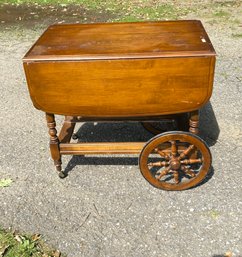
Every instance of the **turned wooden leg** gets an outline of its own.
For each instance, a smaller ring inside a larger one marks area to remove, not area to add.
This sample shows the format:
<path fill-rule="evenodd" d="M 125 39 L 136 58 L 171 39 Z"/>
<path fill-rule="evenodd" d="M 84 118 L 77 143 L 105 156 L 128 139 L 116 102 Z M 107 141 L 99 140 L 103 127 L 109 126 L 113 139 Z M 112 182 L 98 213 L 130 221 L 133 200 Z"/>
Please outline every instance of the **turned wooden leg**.
<path fill-rule="evenodd" d="M 61 161 L 61 156 L 59 148 L 59 140 L 57 134 L 55 118 L 54 114 L 46 113 L 46 115 L 47 125 L 49 129 L 50 141 L 50 150 L 52 158 L 56 167 L 56 169 L 59 173 L 59 176 L 62 177 L 64 176 L 61 166 L 62 162 Z"/>
<path fill-rule="evenodd" d="M 196 111 L 191 112 L 191 115 L 189 121 L 189 131 L 194 134 L 198 134 L 199 132 L 198 125 L 199 127 L 199 112 L 198 110 Z"/>

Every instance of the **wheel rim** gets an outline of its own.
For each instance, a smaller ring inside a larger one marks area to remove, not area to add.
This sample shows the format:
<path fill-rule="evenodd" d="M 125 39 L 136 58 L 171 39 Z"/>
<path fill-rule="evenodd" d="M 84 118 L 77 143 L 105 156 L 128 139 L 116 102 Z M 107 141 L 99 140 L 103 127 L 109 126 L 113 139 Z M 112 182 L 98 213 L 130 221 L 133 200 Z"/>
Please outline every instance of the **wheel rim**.
<path fill-rule="evenodd" d="M 182 114 L 181 114 L 174 116 L 172 117 L 174 118 L 166 119 L 162 119 L 161 121 L 147 122 L 141 122 L 142 126 L 148 131 L 153 134 L 156 135 L 169 131 L 178 130 L 187 131 L 188 129 L 188 122 L 189 124 L 188 118 L 188 114 L 186 113 Z"/>
<path fill-rule="evenodd" d="M 206 176 L 209 170 L 211 163 L 211 154 L 209 149 L 205 142 L 197 136 L 187 132 L 174 131 L 161 134 L 151 139 L 144 147 L 140 155 L 139 162 L 141 173 L 149 183 L 158 188 L 161 188 L 167 190 L 182 190 L 190 188 L 200 183 Z"/>
<path fill-rule="evenodd" d="M 174 121 L 169 120 L 168 121 L 160 122 L 141 122 L 142 125 L 146 130 L 155 135 L 157 135 L 161 133 L 165 132 L 169 130 L 175 130 Z"/>

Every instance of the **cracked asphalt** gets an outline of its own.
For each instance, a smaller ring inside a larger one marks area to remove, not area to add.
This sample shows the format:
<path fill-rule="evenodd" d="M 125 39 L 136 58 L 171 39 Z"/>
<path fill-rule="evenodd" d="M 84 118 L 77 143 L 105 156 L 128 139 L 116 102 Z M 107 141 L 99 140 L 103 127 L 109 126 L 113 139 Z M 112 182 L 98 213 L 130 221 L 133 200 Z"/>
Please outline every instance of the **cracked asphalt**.
<path fill-rule="evenodd" d="M 241 160 L 242 146 L 242 116 L 241 37 L 232 37 L 230 28 L 203 22 L 218 54 L 213 94 L 210 102 L 201 110 L 200 135 L 209 144 L 213 159 L 211 172 L 203 184 L 190 190 L 178 192 L 169 192 L 156 189 L 147 183 L 140 173 L 138 166 L 138 156 L 115 156 L 63 157 L 63 167 L 68 170 L 69 176 L 63 180 L 59 179 L 56 173 L 49 153 L 48 144 L 49 139 L 44 114 L 33 107 L 29 96 L 23 71 L 21 58 L 42 32 L 44 28 L 5 28 L 2 24 L 0 32 L 0 64 L 1 70 L 0 85 L 1 89 L 0 118 L 1 125 L 0 134 L 0 178 L 12 178 L 13 182 L 10 187 L 0 188 L 0 225 L 31 233 L 41 233 L 49 243 L 71 257 L 87 256 L 150 257 L 156 256 L 169 257 L 222 257 L 228 250 L 236 257 L 242 256 L 241 223 L 242 203 L 241 176 L 242 164 Z M 77 127 L 78 134 L 86 141 L 105 140 L 146 140 L 152 136 L 137 123 L 107 124 L 85 123 Z M 58 117 L 58 126 L 61 122 L 61 117 Z"/>

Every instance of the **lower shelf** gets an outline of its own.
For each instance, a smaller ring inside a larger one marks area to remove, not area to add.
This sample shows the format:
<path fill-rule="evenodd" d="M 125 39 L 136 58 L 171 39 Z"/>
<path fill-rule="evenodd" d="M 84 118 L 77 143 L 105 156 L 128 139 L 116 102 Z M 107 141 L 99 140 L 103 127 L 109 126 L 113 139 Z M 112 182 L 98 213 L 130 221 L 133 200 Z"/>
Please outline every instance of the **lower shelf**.
<path fill-rule="evenodd" d="M 88 154 L 139 154 L 144 146 L 145 142 L 120 142 L 108 143 L 110 142 L 101 143 L 97 142 L 99 143 L 60 143 L 60 153 L 63 154 L 81 155 Z"/>

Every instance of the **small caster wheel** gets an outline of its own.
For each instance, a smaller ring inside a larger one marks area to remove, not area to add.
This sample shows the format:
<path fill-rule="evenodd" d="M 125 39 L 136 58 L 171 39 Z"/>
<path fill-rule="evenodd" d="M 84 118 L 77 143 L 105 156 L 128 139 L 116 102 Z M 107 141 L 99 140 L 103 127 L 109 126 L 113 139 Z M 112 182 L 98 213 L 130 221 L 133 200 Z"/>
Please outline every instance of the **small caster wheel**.
<path fill-rule="evenodd" d="M 77 140 L 78 139 L 78 135 L 75 133 L 73 133 L 72 138 L 73 140 Z"/>
<path fill-rule="evenodd" d="M 139 164 L 140 170 L 145 179 L 152 185 L 158 188 L 166 190 L 184 190 L 195 186 L 202 182 L 208 173 L 211 165 L 211 154 L 209 148 L 203 140 L 197 136 L 188 132 L 176 131 L 168 132 L 155 136 L 146 144 L 141 152 L 139 159 Z"/>
<path fill-rule="evenodd" d="M 60 179 L 61 178 L 62 179 L 66 177 L 67 175 L 68 174 L 64 173 L 64 171 L 60 171 L 58 174 Z"/>

